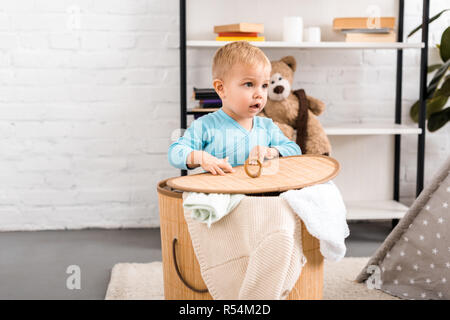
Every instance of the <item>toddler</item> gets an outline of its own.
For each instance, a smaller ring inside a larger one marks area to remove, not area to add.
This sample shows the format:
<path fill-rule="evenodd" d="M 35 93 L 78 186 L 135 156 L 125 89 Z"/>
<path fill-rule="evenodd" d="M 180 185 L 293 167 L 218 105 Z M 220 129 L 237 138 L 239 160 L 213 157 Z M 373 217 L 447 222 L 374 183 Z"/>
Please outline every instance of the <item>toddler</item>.
<path fill-rule="evenodd" d="M 193 121 L 191 125 L 179 139 L 170 145 L 168 152 L 168 157 L 170 164 L 179 169 L 191 169 L 201 166 L 204 170 L 216 175 L 224 175 L 228 172 L 234 172 L 233 166 L 243 165 L 248 157 L 250 163 L 255 163 L 257 159 L 262 163 L 265 158 L 271 159 L 280 156 L 300 155 L 301 151 L 298 145 L 286 137 L 271 119 L 257 116 L 263 109 L 267 100 L 271 69 L 270 61 L 261 50 L 245 41 L 236 41 L 228 44 L 218 49 L 214 55 L 212 68 L 213 84 L 215 90 L 222 100 L 222 107 L 217 111 L 203 116 Z"/>

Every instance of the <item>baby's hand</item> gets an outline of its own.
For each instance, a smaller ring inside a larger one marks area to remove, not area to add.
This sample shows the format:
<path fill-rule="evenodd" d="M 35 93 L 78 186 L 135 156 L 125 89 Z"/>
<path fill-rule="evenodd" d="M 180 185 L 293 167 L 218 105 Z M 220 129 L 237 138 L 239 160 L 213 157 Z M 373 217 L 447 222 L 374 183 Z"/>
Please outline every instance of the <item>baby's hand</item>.
<path fill-rule="evenodd" d="M 257 158 L 262 164 L 265 158 L 270 159 L 272 159 L 279 155 L 279 153 L 277 149 L 264 146 L 255 146 L 251 151 L 249 155 L 249 164 L 254 165 L 258 164 L 257 163 Z"/>
<path fill-rule="evenodd" d="M 201 166 L 205 171 L 209 171 L 210 172 L 214 175 L 218 174 L 221 175 L 225 175 L 225 172 L 236 172 L 228 162 L 228 156 L 224 159 L 219 159 L 206 152 L 203 152 L 202 155 Z"/>

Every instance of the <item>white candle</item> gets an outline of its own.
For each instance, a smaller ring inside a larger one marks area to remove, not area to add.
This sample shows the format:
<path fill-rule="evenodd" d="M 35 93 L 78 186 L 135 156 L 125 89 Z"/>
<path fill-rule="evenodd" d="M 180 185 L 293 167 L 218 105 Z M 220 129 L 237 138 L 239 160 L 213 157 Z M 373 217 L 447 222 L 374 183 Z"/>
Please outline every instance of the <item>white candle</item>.
<path fill-rule="evenodd" d="M 305 41 L 310 42 L 321 42 L 321 32 L 320 27 L 310 27 L 305 29 Z"/>
<path fill-rule="evenodd" d="M 283 41 L 290 42 L 302 42 L 303 40 L 303 22 L 302 17 L 284 17 L 283 40 Z"/>

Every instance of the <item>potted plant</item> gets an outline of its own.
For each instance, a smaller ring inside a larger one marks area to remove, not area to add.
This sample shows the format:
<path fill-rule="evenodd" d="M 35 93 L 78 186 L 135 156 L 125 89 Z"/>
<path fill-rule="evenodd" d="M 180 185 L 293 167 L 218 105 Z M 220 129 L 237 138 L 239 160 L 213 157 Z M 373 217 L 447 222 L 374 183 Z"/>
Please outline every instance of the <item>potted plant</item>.
<path fill-rule="evenodd" d="M 445 125 L 450 119 L 450 107 L 445 107 L 450 95 L 450 75 L 446 75 L 450 65 L 450 27 L 447 27 L 442 35 L 440 44 L 435 45 L 439 51 L 440 58 L 442 59 L 442 63 L 432 65 L 428 67 L 428 73 L 435 72 L 427 87 L 426 98 L 426 119 L 428 120 L 427 127 L 430 132 L 436 131 Z M 412 106 L 410 110 L 410 116 L 413 121 L 417 123 L 419 116 L 420 101 L 418 99 Z M 429 24 L 438 18 L 445 12 L 450 10 L 450 9 L 445 9 L 430 19 Z M 407 37 L 409 37 L 422 28 L 422 24 L 410 32 Z"/>

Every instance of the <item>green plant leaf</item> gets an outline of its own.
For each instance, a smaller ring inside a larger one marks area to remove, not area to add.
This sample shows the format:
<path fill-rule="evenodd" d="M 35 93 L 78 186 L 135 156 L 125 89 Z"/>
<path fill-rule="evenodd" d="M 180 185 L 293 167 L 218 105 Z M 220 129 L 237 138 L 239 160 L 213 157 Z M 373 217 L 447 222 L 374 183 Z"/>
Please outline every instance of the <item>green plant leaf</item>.
<path fill-rule="evenodd" d="M 429 120 L 430 116 L 435 113 L 440 111 L 446 105 L 448 98 L 449 97 L 443 96 L 437 96 L 427 101 L 427 105 L 426 116 L 427 120 Z"/>
<path fill-rule="evenodd" d="M 442 64 L 433 64 L 435 65 L 428 66 L 427 71 L 429 73 L 433 72 L 434 71 L 442 66 Z"/>
<path fill-rule="evenodd" d="M 435 92 L 434 97 L 441 96 L 449 97 L 450 95 L 450 75 L 447 75 L 445 79 L 443 85 Z"/>
<path fill-rule="evenodd" d="M 450 10 L 450 9 L 445 9 L 443 10 L 434 16 L 429 20 L 429 24 L 438 18 L 446 11 Z M 421 24 L 410 32 L 407 37 L 409 37 L 422 28 L 422 24 Z"/>
<path fill-rule="evenodd" d="M 432 114 L 438 112 L 444 107 L 448 100 L 448 97 L 444 96 L 438 96 L 433 98 L 426 101 L 426 119 L 428 120 Z M 412 120 L 416 123 L 418 123 L 419 117 L 419 112 L 420 104 L 418 99 L 412 106 L 410 110 L 410 116 Z"/>
<path fill-rule="evenodd" d="M 445 74 L 448 69 L 450 65 L 450 60 L 449 60 L 445 63 L 437 70 L 429 84 L 428 84 L 426 97 L 427 99 L 431 98 L 434 94 L 440 81 Z"/>
<path fill-rule="evenodd" d="M 418 116 L 419 106 L 420 100 L 417 100 L 412 106 L 410 109 L 410 118 L 416 123 L 418 123 Z"/>
<path fill-rule="evenodd" d="M 445 125 L 450 119 L 450 107 L 447 107 L 447 108 L 432 115 L 431 115 L 427 125 L 428 129 L 431 133 L 436 131 Z"/>
<path fill-rule="evenodd" d="M 440 55 L 443 61 L 446 62 L 450 59 L 450 27 L 446 27 L 448 28 L 443 32 L 441 39 L 440 48 L 439 47 L 440 53 Z"/>

